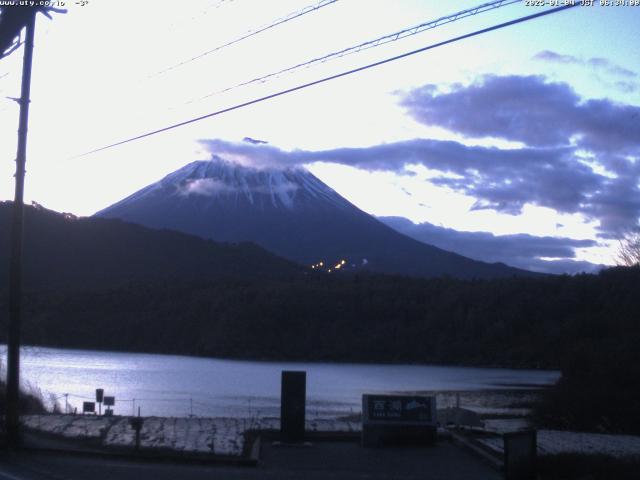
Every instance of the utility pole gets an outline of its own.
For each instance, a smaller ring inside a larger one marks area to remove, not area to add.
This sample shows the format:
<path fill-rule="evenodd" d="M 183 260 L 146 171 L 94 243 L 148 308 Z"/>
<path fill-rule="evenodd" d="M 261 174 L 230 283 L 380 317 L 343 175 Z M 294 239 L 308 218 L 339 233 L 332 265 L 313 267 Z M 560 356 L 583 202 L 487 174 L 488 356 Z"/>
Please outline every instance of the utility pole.
<path fill-rule="evenodd" d="M 9 269 L 9 316 L 7 366 L 6 419 L 7 439 L 10 446 L 14 447 L 19 446 L 21 440 L 19 419 L 20 373 L 20 342 L 22 305 L 22 256 L 24 212 L 24 185 L 30 93 L 36 10 L 34 9 L 27 19 L 25 36 L 21 90 L 17 153 L 16 158 L 15 193 L 12 216 L 10 264 Z"/>

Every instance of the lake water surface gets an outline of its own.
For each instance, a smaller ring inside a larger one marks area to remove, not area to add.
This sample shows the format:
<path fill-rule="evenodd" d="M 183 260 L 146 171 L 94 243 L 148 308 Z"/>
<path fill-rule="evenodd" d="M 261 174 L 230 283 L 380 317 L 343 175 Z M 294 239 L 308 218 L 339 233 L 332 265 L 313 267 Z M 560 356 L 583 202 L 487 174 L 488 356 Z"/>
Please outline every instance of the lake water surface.
<path fill-rule="evenodd" d="M 397 365 L 244 361 L 166 355 L 24 347 L 22 351 L 22 381 L 28 387 L 39 388 L 47 400 L 52 395 L 59 397 L 58 402 L 64 409 L 66 393 L 70 406 L 81 410 L 83 400 L 95 400 L 95 388 L 104 388 L 105 394 L 116 396 L 115 414 L 130 415 L 140 407 L 142 415 L 175 416 L 279 416 L 281 370 L 305 370 L 307 374 L 307 406 L 309 416 L 331 416 L 360 411 L 361 393 L 444 390 L 473 390 L 517 387 L 524 384 L 545 385 L 555 382 L 560 374 L 554 371 L 415 365 Z"/>

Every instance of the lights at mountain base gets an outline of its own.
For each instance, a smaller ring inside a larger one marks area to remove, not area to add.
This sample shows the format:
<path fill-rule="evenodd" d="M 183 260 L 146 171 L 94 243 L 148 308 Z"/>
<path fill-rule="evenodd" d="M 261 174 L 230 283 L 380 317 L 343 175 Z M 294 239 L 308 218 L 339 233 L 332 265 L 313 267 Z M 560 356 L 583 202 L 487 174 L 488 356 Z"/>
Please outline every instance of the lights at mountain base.
<path fill-rule="evenodd" d="M 311 265 L 311 269 L 316 270 L 324 271 L 328 273 L 331 273 L 338 270 L 345 269 L 349 266 L 346 259 L 340 259 L 331 266 L 330 265 L 334 262 L 327 262 L 327 264 L 322 260 L 315 263 Z"/>

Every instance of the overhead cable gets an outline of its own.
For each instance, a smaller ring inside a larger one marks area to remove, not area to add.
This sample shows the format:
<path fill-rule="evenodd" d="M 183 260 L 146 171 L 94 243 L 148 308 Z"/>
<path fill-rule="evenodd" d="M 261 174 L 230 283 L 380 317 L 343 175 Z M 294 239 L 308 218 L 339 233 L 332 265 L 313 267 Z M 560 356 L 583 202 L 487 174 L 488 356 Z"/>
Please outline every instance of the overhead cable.
<path fill-rule="evenodd" d="M 248 30 L 247 32 L 236 38 L 188 59 L 173 65 L 158 72 L 152 76 L 157 76 L 180 67 L 235 44 L 285 23 L 334 3 L 339 0 L 320 0 L 319 2 L 312 4 L 288 14 L 256 29 Z"/>
<path fill-rule="evenodd" d="M 361 43 L 357 45 L 332 52 L 327 54 L 283 69 L 278 71 L 254 78 L 206 95 L 188 103 L 201 100 L 245 86 L 257 83 L 263 83 L 268 80 L 286 73 L 290 73 L 303 68 L 322 63 L 373 48 L 411 36 L 468 17 L 516 3 L 520 3 L 521 0 L 499 0 L 486 3 L 426 22 Z"/>
<path fill-rule="evenodd" d="M 411 51 L 363 66 L 329 76 L 248 101 L 228 107 L 203 115 L 142 134 L 76 155 L 71 158 L 78 158 L 102 151 L 121 145 L 155 135 L 206 119 L 239 109 L 313 86 L 376 67 L 439 47 L 510 26 L 560 12 L 578 6 L 576 3 L 553 8 L 488 27 L 442 41 Z"/>

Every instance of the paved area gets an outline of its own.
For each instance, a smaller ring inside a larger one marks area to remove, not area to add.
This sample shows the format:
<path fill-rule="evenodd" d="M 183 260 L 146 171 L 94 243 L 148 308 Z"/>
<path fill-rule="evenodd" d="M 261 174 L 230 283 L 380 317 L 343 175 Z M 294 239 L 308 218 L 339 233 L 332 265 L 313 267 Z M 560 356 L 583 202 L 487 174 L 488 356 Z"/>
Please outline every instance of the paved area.
<path fill-rule="evenodd" d="M 298 447 L 277 447 L 268 442 L 263 443 L 261 454 L 261 467 L 266 474 L 262 478 L 277 479 L 281 473 L 288 473 L 287 478 L 318 479 L 396 479 L 411 480 L 415 479 L 432 480 L 490 480 L 503 478 L 499 473 L 468 452 L 446 441 L 442 441 L 432 447 L 403 447 L 379 449 L 375 448 L 363 448 L 356 442 L 330 442 L 314 443 L 310 448 Z"/>
<path fill-rule="evenodd" d="M 183 479 L 188 480 L 208 479 L 287 480 L 299 479 L 358 480 L 396 479 L 401 480 L 495 480 L 502 478 L 500 474 L 469 453 L 446 441 L 439 442 L 435 447 L 411 447 L 380 449 L 364 449 L 355 442 L 316 442 L 308 447 L 279 447 L 265 440 L 262 444 L 260 461 L 256 467 L 240 466 L 191 464 L 155 461 L 140 461 L 84 455 L 27 451 L 11 452 L 0 452 L 0 480 L 105 480 L 109 479 L 136 480 L 152 479 L 157 480 Z"/>

